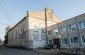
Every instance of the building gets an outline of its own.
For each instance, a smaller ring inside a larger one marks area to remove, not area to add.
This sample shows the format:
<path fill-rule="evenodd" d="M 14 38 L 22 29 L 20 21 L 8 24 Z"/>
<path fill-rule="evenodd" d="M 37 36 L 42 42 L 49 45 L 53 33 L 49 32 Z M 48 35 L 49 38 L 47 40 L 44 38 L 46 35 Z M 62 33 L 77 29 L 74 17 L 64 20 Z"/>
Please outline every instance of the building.
<path fill-rule="evenodd" d="M 13 28 L 13 26 L 11 25 L 7 27 L 6 26 L 5 36 L 9 30 Z"/>
<path fill-rule="evenodd" d="M 56 24 L 62 21 L 62 20 L 59 19 L 59 17 L 54 15 L 53 10 L 49 9 L 48 9 L 46 7 L 45 12 L 27 12 L 27 15 L 19 22 L 11 29 L 8 31 L 8 44 L 6 45 L 10 46 L 19 47 L 23 46 L 21 47 L 32 48 L 40 48 L 45 47 L 46 43 L 46 41 L 48 38 L 48 43 L 51 43 L 53 39 L 53 36 L 56 36 L 58 31 L 57 28 L 58 27 L 54 25 Z M 47 39 L 46 38 L 46 34 L 45 33 L 49 34 L 47 36 L 48 36 Z M 47 28 L 46 27 L 46 21 L 47 23 Z M 46 32 L 46 28 L 47 30 Z"/>
<path fill-rule="evenodd" d="M 58 33 L 60 34 L 58 34 L 60 38 L 60 47 L 63 48 L 85 48 L 85 13 L 83 14 L 82 14 L 78 16 L 72 18 L 61 22 L 57 24 L 58 28 Z"/>

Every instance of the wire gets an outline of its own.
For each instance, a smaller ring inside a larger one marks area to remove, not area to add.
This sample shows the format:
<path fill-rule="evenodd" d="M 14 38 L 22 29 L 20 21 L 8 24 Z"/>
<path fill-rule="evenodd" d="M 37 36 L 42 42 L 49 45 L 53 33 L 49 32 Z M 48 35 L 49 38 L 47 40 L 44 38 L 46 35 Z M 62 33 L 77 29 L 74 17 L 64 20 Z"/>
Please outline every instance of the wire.
<path fill-rule="evenodd" d="M 4 8 L 4 3 L 0 1 L 0 10 L 1 12 L 6 18 L 8 20 L 12 23 L 14 22 L 11 21 L 13 20 L 8 17 L 10 17 L 7 11 L 8 10 Z M 6 6 L 5 5 L 5 7 L 6 7 Z"/>
<path fill-rule="evenodd" d="M 5 6 L 6 9 L 5 10 L 7 14 L 11 17 L 11 14 L 7 11 L 9 10 L 7 6 L 7 2 L 6 4 L 5 0 L 3 0 L 3 2 Z"/>

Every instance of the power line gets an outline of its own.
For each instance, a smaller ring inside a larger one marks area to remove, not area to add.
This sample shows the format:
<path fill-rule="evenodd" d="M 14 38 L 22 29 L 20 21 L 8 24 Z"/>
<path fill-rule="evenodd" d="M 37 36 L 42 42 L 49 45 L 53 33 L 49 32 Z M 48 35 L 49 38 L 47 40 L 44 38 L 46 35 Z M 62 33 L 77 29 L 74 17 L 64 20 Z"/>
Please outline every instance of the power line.
<path fill-rule="evenodd" d="M 11 14 L 7 11 L 9 10 L 5 1 L 6 0 L 1 1 L 3 2 L 6 8 L 5 10 L 7 14 L 11 17 Z"/>
<path fill-rule="evenodd" d="M 13 20 L 9 18 L 9 15 L 6 9 L 5 10 L 6 5 L 4 8 L 4 3 L 0 1 L 0 10 L 1 12 L 6 18 L 8 20 L 12 23 L 14 22 L 11 21 Z"/>

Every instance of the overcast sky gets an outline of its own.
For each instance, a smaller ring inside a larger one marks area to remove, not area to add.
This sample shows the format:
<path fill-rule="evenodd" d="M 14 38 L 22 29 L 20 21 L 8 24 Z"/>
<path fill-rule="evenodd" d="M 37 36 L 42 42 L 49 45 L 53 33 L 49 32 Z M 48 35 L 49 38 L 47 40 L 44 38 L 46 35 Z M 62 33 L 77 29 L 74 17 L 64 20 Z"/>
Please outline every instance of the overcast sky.
<path fill-rule="evenodd" d="M 36 11 L 38 11 L 43 12 L 46 5 L 47 9 L 48 8 L 54 9 L 53 10 L 55 14 L 55 15 L 60 17 L 60 19 L 64 20 L 74 17 L 83 13 L 85 13 L 85 0 L 0 0 L 0 37 L 3 41 L 4 40 L 5 30 L 5 28 L 9 25 L 14 25 L 18 22 L 26 15 L 26 11 L 28 10 L 29 11 L 33 11 L 31 12 Z"/>

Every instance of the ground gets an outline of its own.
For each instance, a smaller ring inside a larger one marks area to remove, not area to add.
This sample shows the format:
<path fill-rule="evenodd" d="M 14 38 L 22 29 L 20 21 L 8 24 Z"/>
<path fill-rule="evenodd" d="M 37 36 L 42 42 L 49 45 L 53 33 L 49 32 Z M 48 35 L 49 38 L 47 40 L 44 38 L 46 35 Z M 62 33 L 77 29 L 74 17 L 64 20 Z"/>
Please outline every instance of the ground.
<path fill-rule="evenodd" d="M 0 55 L 53 55 L 55 54 L 45 53 L 39 52 L 32 50 L 27 50 L 14 48 L 10 48 L 4 47 L 0 47 Z"/>

